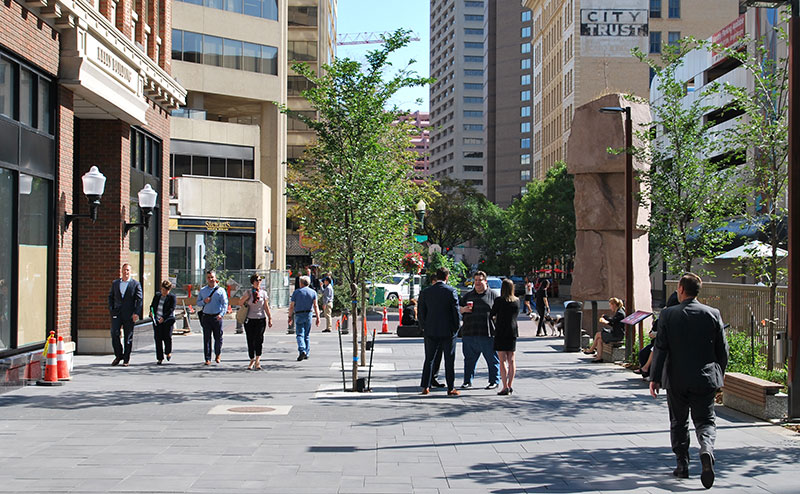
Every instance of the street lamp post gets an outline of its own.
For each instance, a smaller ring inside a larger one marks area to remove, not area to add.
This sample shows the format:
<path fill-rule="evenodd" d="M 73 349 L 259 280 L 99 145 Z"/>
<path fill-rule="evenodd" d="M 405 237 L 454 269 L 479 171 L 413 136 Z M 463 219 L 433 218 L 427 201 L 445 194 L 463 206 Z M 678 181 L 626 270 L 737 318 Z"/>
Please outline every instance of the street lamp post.
<path fill-rule="evenodd" d="M 800 35 L 800 0 L 749 0 L 747 4 L 754 7 L 764 7 L 773 8 L 789 4 L 791 8 L 791 16 L 789 20 L 788 109 L 788 135 L 789 139 L 788 154 L 788 185 L 787 189 L 788 207 L 788 287 L 787 300 L 789 348 L 788 357 L 788 419 L 800 419 L 800 368 L 797 361 L 800 354 L 800 291 L 795 282 L 800 279 L 800 264 L 793 254 L 793 249 L 800 249 L 800 219 L 800 193 L 794 194 L 800 187 L 800 152 L 798 152 L 800 124 L 797 120 L 800 116 L 800 76 L 794 69 L 800 61 L 800 43 L 794 43 Z"/>
<path fill-rule="evenodd" d="M 424 219 L 426 212 L 426 204 L 424 200 L 420 199 L 416 206 L 416 217 L 420 224 L 420 228 L 424 227 Z M 409 301 L 414 299 L 414 278 L 416 273 L 411 272 L 409 278 Z M 416 239 L 417 238 L 414 232 L 415 228 L 413 227 L 416 225 L 412 225 L 412 238 Z"/>
<path fill-rule="evenodd" d="M 600 113 L 625 113 L 625 155 L 626 159 L 625 168 L 625 255 L 626 271 L 625 302 L 629 314 L 635 310 L 633 302 L 634 294 L 633 246 L 634 214 L 633 187 L 632 142 L 632 120 L 630 107 L 601 107 Z M 628 327 L 626 331 L 626 357 L 629 357 L 633 350 L 634 345 L 632 328 Z"/>

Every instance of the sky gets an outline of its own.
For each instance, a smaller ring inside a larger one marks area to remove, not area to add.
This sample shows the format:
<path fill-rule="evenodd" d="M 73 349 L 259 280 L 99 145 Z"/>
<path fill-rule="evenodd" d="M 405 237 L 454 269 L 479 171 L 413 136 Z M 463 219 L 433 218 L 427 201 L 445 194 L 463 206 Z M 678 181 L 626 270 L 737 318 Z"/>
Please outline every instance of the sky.
<path fill-rule="evenodd" d="M 393 31 L 400 28 L 411 29 L 421 39 L 400 50 L 390 59 L 395 70 L 389 69 L 386 75 L 390 76 L 398 69 L 404 67 L 411 58 L 417 61 L 411 67 L 421 76 L 429 76 L 429 0 L 338 0 L 337 34 Z M 403 110 L 428 112 L 429 107 L 429 87 L 424 87 L 401 89 L 391 102 Z M 366 53 L 379 48 L 380 44 L 350 45 L 337 47 L 337 57 L 342 58 L 346 57 L 364 63 Z M 421 104 L 415 103 L 418 98 L 423 99 Z"/>

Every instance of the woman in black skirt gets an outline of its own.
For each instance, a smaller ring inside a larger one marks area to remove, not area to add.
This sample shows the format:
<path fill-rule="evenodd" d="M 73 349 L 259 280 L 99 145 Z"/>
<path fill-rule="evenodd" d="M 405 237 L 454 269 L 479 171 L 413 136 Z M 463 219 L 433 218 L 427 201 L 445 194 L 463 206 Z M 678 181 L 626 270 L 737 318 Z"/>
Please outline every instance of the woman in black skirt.
<path fill-rule="evenodd" d="M 512 280 L 504 279 L 501 286 L 501 295 L 495 299 L 490 314 L 495 320 L 494 350 L 497 351 L 500 362 L 500 370 L 503 387 L 497 395 L 509 395 L 513 393 L 512 385 L 515 374 L 515 351 L 518 334 L 517 318 L 520 308 L 519 300 L 514 294 L 514 285 Z"/>

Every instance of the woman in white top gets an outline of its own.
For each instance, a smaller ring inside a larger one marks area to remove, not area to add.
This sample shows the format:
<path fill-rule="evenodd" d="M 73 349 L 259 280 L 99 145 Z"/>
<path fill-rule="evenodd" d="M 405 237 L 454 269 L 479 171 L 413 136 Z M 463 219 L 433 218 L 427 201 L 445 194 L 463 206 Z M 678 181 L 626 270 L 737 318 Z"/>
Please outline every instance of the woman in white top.
<path fill-rule="evenodd" d="M 523 312 L 532 315 L 533 311 L 531 304 L 533 297 L 533 293 L 534 285 L 530 278 L 526 277 L 524 307 Z"/>
<path fill-rule="evenodd" d="M 250 362 L 248 366 L 248 370 L 261 370 L 260 360 L 262 353 L 264 335 L 267 324 L 272 328 L 272 319 L 269 304 L 269 298 L 266 291 L 260 288 L 261 278 L 258 274 L 254 274 L 249 278 L 252 286 L 240 300 L 240 305 L 244 305 L 248 307 L 248 314 L 244 325 Z"/>

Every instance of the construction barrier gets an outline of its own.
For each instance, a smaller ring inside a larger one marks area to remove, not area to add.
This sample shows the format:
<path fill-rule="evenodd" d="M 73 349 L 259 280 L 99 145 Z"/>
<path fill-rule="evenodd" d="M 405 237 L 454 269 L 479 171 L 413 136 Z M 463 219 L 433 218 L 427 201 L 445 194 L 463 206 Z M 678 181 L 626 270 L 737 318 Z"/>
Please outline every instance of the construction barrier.
<path fill-rule="evenodd" d="M 63 337 L 59 335 L 57 342 L 57 370 L 58 380 L 61 381 L 71 380 L 69 365 L 66 354 L 65 354 Z"/>
<path fill-rule="evenodd" d="M 389 334 L 388 327 L 387 309 L 385 306 L 383 309 L 383 315 L 381 333 L 384 334 Z"/>
<path fill-rule="evenodd" d="M 57 345 L 54 331 L 51 331 L 45 349 L 47 357 L 45 373 L 44 379 L 37 381 L 37 385 L 50 386 L 58 386 L 63 385 L 63 382 L 59 382 L 58 378 L 57 349 Z"/>

